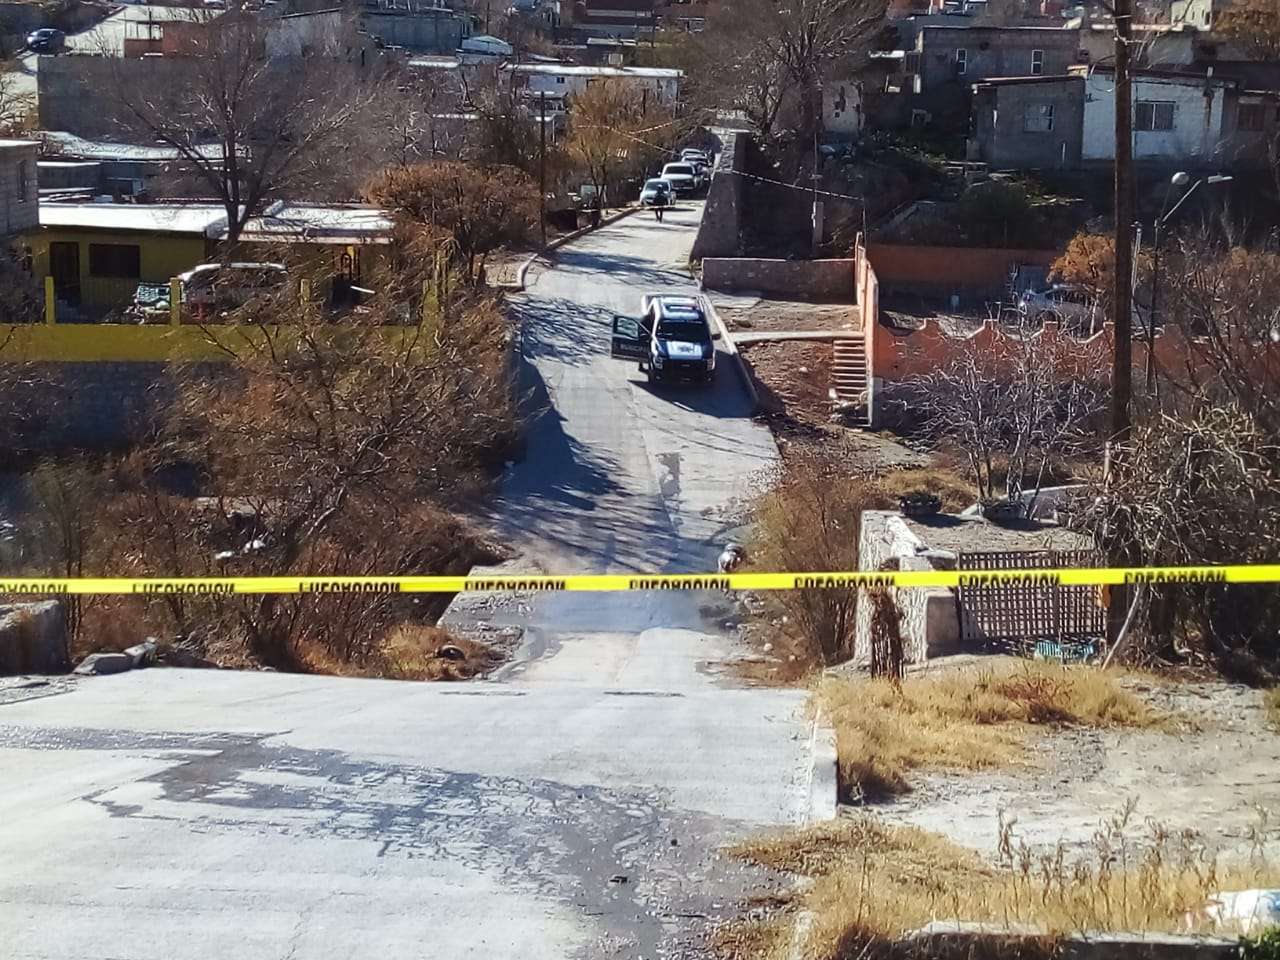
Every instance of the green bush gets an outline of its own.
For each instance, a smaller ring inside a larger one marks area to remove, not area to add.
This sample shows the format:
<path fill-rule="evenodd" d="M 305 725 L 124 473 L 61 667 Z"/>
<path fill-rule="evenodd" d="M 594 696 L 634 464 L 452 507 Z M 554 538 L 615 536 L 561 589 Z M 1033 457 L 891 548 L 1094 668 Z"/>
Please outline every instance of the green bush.
<path fill-rule="evenodd" d="M 1243 937 L 1241 941 L 1241 960 L 1280 960 L 1280 926 L 1273 926 L 1253 936 Z"/>

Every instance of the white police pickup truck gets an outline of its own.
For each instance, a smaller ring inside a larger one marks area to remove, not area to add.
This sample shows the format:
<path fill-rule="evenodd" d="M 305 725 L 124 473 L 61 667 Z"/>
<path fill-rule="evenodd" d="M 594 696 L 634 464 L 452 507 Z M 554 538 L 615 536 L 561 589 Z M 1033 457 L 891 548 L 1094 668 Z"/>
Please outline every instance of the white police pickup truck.
<path fill-rule="evenodd" d="M 663 381 L 686 380 L 708 383 L 714 379 L 716 359 L 715 342 L 721 338 L 712 328 L 706 303 L 699 297 L 656 294 L 645 294 L 640 318 L 618 315 L 613 318 L 611 356 L 616 359 L 638 361 L 640 370 L 646 373 L 650 383 Z"/>

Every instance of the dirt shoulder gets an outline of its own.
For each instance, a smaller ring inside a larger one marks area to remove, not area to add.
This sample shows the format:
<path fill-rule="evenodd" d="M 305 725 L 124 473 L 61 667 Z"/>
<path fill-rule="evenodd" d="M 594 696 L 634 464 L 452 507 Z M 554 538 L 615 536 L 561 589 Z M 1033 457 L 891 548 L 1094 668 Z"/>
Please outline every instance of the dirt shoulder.
<path fill-rule="evenodd" d="M 999 841 L 999 817 L 1016 820 L 1015 834 L 1032 849 L 1045 850 L 1061 843 L 1071 851 L 1090 847 L 1101 824 L 1120 814 L 1129 802 L 1135 806 L 1124 831 L 1136 841 L 1149 837 L 1153 823 L 1177 834 L 1190 830 L 1200 835 L 1204 843 L 1227 859 L 1250 857 L 1263 831 L 1273 858 L 1280 853 L 1280 822 L 1266 822 L 1261 811 L 1280 811 L 1280 736 L 1267 721 L 1263 692 L 1224 682 L 1179 683 L 1125 679 L 1121 686 L 1158 710 L 1186 720 L 1167 729 L 1049 727 L 1032 741 L 1029 764 L 984 772 L 913 774 L 911 791 L 891 801 L 862 807 L 890 823 L 915 826 L 941 834 L 961 845 L 993 857 Z"/>
<path fill-rule="evenodd" d="M 730 331 L 736 333 L 753 333 L 787 331 L 835 331 L 848 332 L 860 329 L 860 319 L 855 304 L 823 304 L 795 301 L 761 300 L 750 305 L 717 304 L 717 311 Z"/>

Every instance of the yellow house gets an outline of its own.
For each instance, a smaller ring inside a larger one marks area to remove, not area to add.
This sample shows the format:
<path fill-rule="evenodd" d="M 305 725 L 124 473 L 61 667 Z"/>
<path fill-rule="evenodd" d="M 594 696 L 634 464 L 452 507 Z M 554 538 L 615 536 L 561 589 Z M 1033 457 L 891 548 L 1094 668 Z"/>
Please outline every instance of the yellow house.
<path fill-rule="evenodd" d="M 226 234 L 226 216 L 221 206 L 205 203 L 67 203 L 47 201 L 40 204 L 40 227 L 28 236 L 35 275 L 52 278 L 60 321 L 119 321 L 118 313 L 131 304 L 140 283 L 161 284 L 201 263 L 214 259 Z M 359 283 L 361 272 L 390 240 L 391 221 L 380 210 L 354 205 L 318 205 L 278 202 L 247 223 L 241 235 L 239 259 L 263 257 L 283 243 L 303 253 L 333 257 L 333 273 Z"/>

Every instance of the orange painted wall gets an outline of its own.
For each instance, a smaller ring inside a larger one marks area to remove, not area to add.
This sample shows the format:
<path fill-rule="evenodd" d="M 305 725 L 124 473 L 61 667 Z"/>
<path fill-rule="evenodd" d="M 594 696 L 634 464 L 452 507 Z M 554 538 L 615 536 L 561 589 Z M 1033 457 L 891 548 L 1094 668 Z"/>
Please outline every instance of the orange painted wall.
<path fill-rule="evenodd" d="M 882 286 L 910 286 L 919 290 L 939 291 L 973 289 L 1000 288 L 1006 284 L 1011 266 L 1020 264 L 1049 266 L 1059 254 L 1054 250 L 999 249 L 921 246 L 871 243 L 866 246 L 866 253 Z"/>
<path fill-rule="evenodd" d="M 901 331 L 879 324 L 879 276 L 859 241 L 855 253 L 855 280 L 862 325 L 865 335 L 873 419 L 875 387 L 932 372 L 947 365 L 966 343 L 973 343 L 994 358 L 1004 355 L 1012 342 L 995 321 L 987 321 L 970 337 L 948 335 L 935 320 L 926 321 L 921 329 Z M 1106 323 L 1101 333 L 1087 339 L 1077 339 L 1061 332 L 1057 323 L 1045 323 L 1038 336 L 1058 340 L 1063 348 L 1050 353 L 1064 364 L 1064 374 L 1109 376 L 1113 340 L 1112 325 Z M 1160 369 L 1185 373 L 1208 369 L 1210 363 L 1203 343 L 1186 337 L 1178 327 L 1169 327 L 1155 339 L 1156 360 Z M 1134 375 L 1140 378 L 1146 366 L 1148 345 L 1144 340 L 1132 344 Z M 1274 344 L 1260 345 L 1259 363 L 1268 366 L 1280 363 L 1280 347 Z"/>

